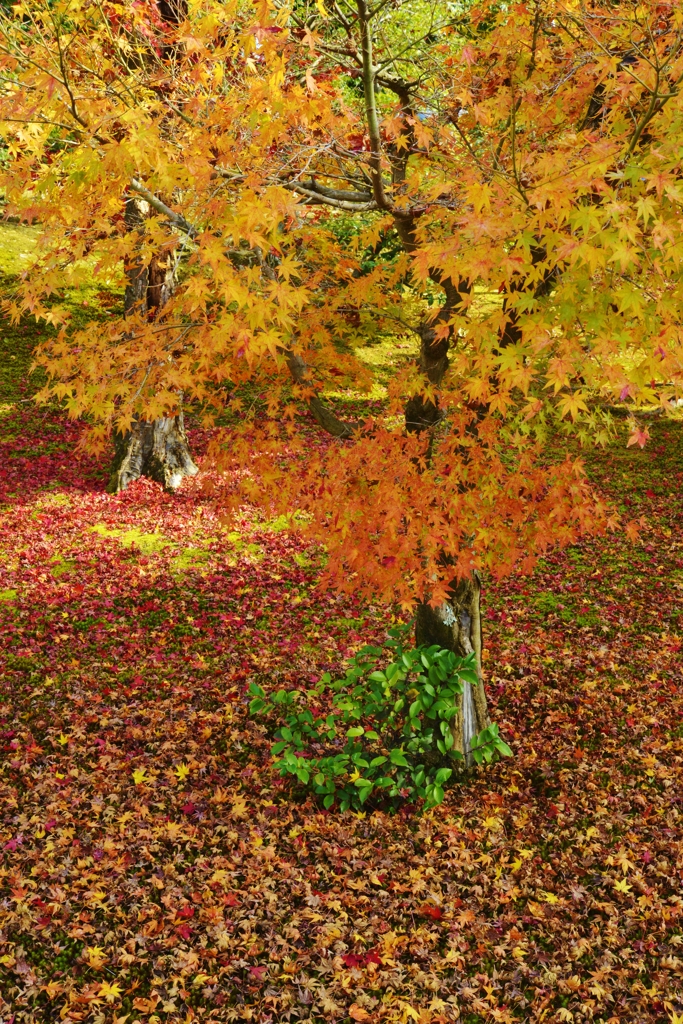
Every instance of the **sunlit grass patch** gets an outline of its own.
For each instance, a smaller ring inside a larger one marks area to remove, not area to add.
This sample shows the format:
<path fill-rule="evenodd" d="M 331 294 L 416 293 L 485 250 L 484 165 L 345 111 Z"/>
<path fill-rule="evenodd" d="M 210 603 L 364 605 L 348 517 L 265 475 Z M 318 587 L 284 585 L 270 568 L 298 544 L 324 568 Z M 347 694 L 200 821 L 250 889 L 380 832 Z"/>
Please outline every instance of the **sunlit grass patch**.
<path fill-rule="evenodd" d="M 364 394 L 358 393 L 358 398 L 382 399 L 386 397 L 386 386 L 398 368 L 419 355 L 419 340 L 415 337 L 390 334 L 392 335 L 383 335 L 355 351 L 357 358 L 373 372 L 375 378 L 370 392 Z M 341 398 L 349 396 L 349 391 L 345 390 L 337 393 Z"/>

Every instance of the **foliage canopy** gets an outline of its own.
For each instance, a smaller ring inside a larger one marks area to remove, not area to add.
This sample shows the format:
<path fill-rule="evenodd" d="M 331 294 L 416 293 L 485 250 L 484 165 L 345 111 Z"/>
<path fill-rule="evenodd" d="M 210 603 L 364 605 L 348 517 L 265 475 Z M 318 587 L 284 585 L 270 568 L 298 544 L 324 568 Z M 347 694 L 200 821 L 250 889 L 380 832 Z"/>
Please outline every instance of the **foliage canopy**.
<path fill-rule="evenodd" d="M 10 308 L 62 324 L 58 339 L 43 345 L 37 359 L 51 377 L 41 396 L 63 398 L 72 416 L 89 416 L 91 444 L 102 445 L 112 429 L 175 412 L 183 401 L 201 403 L 207 417 L 228 407 L 236 414 L 229 453 L 219 453 L 229 502 L 260 499 L 308 513 L 301 521 L 328 545 L 327 577 L 337 585 L 403 600 L 443 599 L 451 578 L 485 566 L 501 573 L 608 521 L 588 487 L 581 462 L 543 456 L 547 437 L 558 429 L 601 440 L 613 429 L 604 407 L 620 402 L 630 414 L 653 402 L 666 408 L 681 395 L 681 153 L 683 13 L 676 4 L 554 2 L 447 4 L 415 0 L 350 4 L 192 1 L 189 5 L 119 4 L 103 0 L 31 0 L 0 14 L 5 81 L 0 106 L 6 151 L 2 181 L 9 213 L 42 225 L 41 256 L 21 282 Z M 180 284 L 162 312 L 74 330 L 56 299 L 66 284 L 156 257 L 177 263 Z M 325 391 L 371 385 L 356 351 L 371 332 L 400 333 L 420 347 L 419 362 L 399 364 L 388 387 L 386 413 L 354 425 L 342 420 L 323 402 Z M 320 445 L 315 456 L 301 444 L 301 403 L 338 442 Z M 123 216 L 126 195 L 138 201 L 145 222 L 131 226 Z M 426 430 L 404 428 L 406 402 Z M 648 434 L 632 419 L 630 443 L 645 443 Z"/>

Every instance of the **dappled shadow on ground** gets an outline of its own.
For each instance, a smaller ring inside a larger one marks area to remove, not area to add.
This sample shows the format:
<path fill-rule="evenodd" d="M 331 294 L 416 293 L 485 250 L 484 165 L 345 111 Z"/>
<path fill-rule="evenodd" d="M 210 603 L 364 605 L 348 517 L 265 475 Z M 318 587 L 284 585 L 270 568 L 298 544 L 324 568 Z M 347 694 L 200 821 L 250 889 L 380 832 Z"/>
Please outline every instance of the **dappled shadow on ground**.
<path fill-rule="evenodd" d="M 28 410 L 21 413 L 3 459 L 0 578 L 0 748 L 2 752 L 0 844 L 0 1014 L 22 1020 L 134 1020 L 375 1021 L 667 1021 L 680 1002 L 681 856 L 683 534 L 679 502 L 683 445 L 679 427 L 659 425 L 645 454 L 613 450 L 591 460 L 591 471 L 631 518 L 647 517 L 640 544 L 627 546 L 621 534 L 548 558 L 532 578 L 511 580 L 487 591 L 487 668 L 493 715 L 514 749 L 514 758 L 452 786 L 442 807 L 424 816 L 326 813 L 283 786 L 270 772 L 267 737 L 247 716 L 247 685 L 306 686 L 365 642 L 383 638 L 387 624 L 373 609 L 314 590 L 318 556 L 278 522 L 222 524 L 198 478 L 172 497 L 144 480 L 119 497 L 105 495 L 102 467 L 70 455 L 76 428 Z"/>
<path fill-rule="evenodd" d="M 103 490 L 108 476 L 94 458 L 77 454 L 75 449 L 81 432 L 81 426 L 51 411 L 37 411 L 31 402 L 22 407 L 10 406 L 0 414 L 2 436 L 0 443 L 0 505 L 25 504 L 50 492 L 64 494 L 71 492 L 95 492 Z"/>

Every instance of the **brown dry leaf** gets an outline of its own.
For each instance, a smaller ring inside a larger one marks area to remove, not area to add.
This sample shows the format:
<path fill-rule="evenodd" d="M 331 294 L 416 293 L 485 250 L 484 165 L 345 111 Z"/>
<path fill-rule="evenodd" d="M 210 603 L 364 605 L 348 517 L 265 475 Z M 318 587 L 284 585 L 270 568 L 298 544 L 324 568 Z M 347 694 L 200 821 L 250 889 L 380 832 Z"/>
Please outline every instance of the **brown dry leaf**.
<path fill-rule="evenodd" d="M 362 1007 L 355 1003 L 349 1008 L 349 1015 L 352 1020 L 359 1022 L 367 1022 L 372 1020 L 371 1015 Z"/>

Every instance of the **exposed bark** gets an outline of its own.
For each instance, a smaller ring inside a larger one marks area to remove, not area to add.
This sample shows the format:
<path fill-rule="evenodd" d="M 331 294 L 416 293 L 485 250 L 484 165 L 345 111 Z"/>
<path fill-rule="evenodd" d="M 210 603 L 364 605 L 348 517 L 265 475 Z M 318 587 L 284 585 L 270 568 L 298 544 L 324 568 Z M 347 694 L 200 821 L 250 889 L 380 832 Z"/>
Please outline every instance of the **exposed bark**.
<path fill-rule="evenodd" d="M 185 432 L 183 416 L 181 412 L 174 417 L 159 418 L 151 422 L 137 421 L 125 435 L 115 434 L 115 458 L 108 490 L 113 493 L 125 490 L 128 484 L 142 476 L 148 477 L 160 483 L 168 490 L 176 490 L 184 477 L 194 475 L 199 471 L 191 457 Z"/>
<path fill-rule="evenodd" d="M 363 426 L 361 422 L 355 423 L 340 420 L 321 400 L 317 395 L 312 395 L 308 400 L 308 408 L 317 423 L 327 432 L 333 436 L 346 439 L 351 438 L 354 432 Z M 301 386 L 311 382 L 306 382 L 306 366 L 303 359 L 290 351 L 287 356 L 287 363 L 293 380 Z"/>
<path fill-rule="evenodd" d="M 437 644 L 463 657 L 474 653 L 479 683 L 474 687 L 465 681 L 458 714 L 453 723 L 454 748 L 463 755 L 465 766 L 473 764 L 471 749 L 472 738 L 490 724 L 481 668 L 482 638 L 480 604 L 481 583 L 478 574 L 474 573 L 471 577 L 459 581 L 452 586 L 447 600 L 435 608 L 426 602 L 418 604 L 416 616 L 415 638 L 417 646 Z M 451 334 L 437 338 L 436 325 L 447 323 L 462 304 L 464 295 L 468 289 L 463 281 L 457 286 L 450 281 L 438 281 L 446 295 L 446 300 L 433 326 L 424 326 L 421 330 L 420 368 L 434 388 L 438 388 L 448 367 L 448 353 Z M 405 410 L 406 431 L 411 432 L 428 432 L 430 436 L 428 451 L 429 456 L 436 426 L 441 418 L 436 396 L 433 400 L 417 394 L 407 402 Z"/>
<path fill-rule="evenodd" d="M 166 257 L 158 256 L 153 257 L 148 267 L 147 298 L 147 311 L 161 310 L 173 293 L 175 286 L 175 275 L 172 254 L 168 253 Z"/>
<path fill-rule="evenodd" d="M 512 297 L 521 292 L 530 292 L 535 298 L 539 298 L 549 293 L 557 274 L 557 267 L 546 267 L 541 279 L 531 284 L 527 278 L 520 275 L 512 279 L 508 287 L 503 300 L 503 311 L 506 317 L 503 328 L 499 331 L 498 348 L 501 349 L 519 343 L 522 339 L 522 331 L 520 325 L 520 316 Z M 547 253 L 544 247 L 540 245 L 534 245 L 531 249 L 532 265 L 535 269 L 547 259 Z"/>
<path fill-rule="evenodd" d="M 453 584 L 447 601 L 433 609 L 428 602 L 418 604 L 416 614 L 415 639 L 417 645 L 438 645 L 464 657 L 474 652 L 479 682 L 473 687 L 465 681 L 458 714 L 453 723 L 454 749 L 462 754 L 466 766 L 472 765 L 471 739 L 490 724 L 481 668 L 482 638 L 480 604 L 481 583 L 478 574 L 474 573 L 471 577 Z M 448 333 L 438 332 L 438 328 L 446 326 L 462 307 L 471 285 L 465 281 L 454 282 L 433 269 L 431 277 L 444 291 L 445 301 L 438 315 L 431 323 L 421 325 L 418 331 L 421 343 L 419 359 L 420 369 L 436 392 L 449 366 L 448 356 L 453 330 L 449 328 Z M 405 408 L 406 431 L 412 433 L 429 432 L 427 454 L 429 459 L 434 436 L 434 429 L 442 417 L 436 393 L 433 400 L 417 394 L 409 399 Z M 414 223 L 406 218 L 395 218 L 396 229 L 408 253 L 415 246 Z M 401 172 L 400 166 L 394 173 L 395 180 Z"/>
<path fill-rule="evenodd" d="M 449 365 L 448 356 L 450 341 L 448 337 L 437 339 L 434 328 L 426 325 L 419 327 L 420 342 L 419 367 L 434 388 L 438 388 Z M 441 420 L 441 413 L 436 401 L 419 394 L 409 399 L 404 409 L 406 429 L 409 433 L 422 431 L 434 427 Z"/>
<path fill-rule="evenodd" d="M 466 765 L 472 765 L 471 744 L 472 737 L 487 727 L 490 723 L 481 669 L 482 635 L 481 626 L 480 601 L 481 586 L 478 574 L 474 573 L 470 578 L 462 580 L 453 586 L 448 600 L 435 608 L 426 603 L 420 604 L 417 610 L 415 632 L 415 638 L 417 646 L 437 644 L 463 657 L 475 653 L 479 682 L 475 687 L 466 682 L 459 703 L 459 711 L 453 722 L 454 749 L 462 754 Z"/>
<path fill-rule="evenodd" d="M 372 14 L 366 0 L 356 0 L 361 40 L 362 77 L 370 148 L 367 171 L 372 194 L 349 194 L 319 188 L 302 194 L 307 201 L 325 202 L 330 205 L 351 204 L 359 199 L 374 202 L 375 208 L 391 213 L 396 231 L 406 254 L 417 248 L 416 229 L 420 209 L 407 212 L 394 201 L 405 185 L 408 157 L 418 148 L 413 128 L 414 115 L 410 85 L 397 78 L 382 83 L 394 91 L 401 103 L 407 146 L 388 148 L 391 171 L 391 192 L 387 192 L 382 173 L 383 144 L 379 127 L 375 88 L 380 69 L 374 64 L 371 26 Z M 471 738 L 490 724 L 481 672 L 481 653 L 480 580 L 476 573 L 468 579 L 454 583 L 448 600 L 435 610 L 427 603 L 418 605 L 416 623 L 416 644 L 437 644 L 460 655 L 475 654 L 479 684 L 473 688 L 466 682 L 454 728 L 454 745 L 463 755 L 466 764 L 472 763 Z M 427 454 L 429 458 L 436 426 L 442 418 L 436 393 L 448 368 L 448 352 L 453 331 L 450 321 L 462 307 L 471 285 L 466 281 L 453 281 L 435 268 L 429 274 L 442 289 L 446 299 L 437 316 L 417 328 L 420 339 L 419 367 L 432 388 L 432 396 L 414 395 L 407 403 L 405 410 L 406 432 L 428 432 Z M 308 401 L 311 413 L 324 429 L 338 437 L 350 437 L 352 426 L 339 420 L 314 397 Z M 288 362 L 294 380 L 301 384 L 305 377 L 305 366 L 300 358 L 290 355 Z"/>
<path fill-rule="evenodd" d="M 149 278 L 149 269 L 137 251 L 126 259 L 124 266 L 126 281 L 124 304 L 125 315 L 129 316 L 138 313 L 142 315 L 146 312 L 147 304 L 147 293 Z M 131 195 L 127 195 L 125 202 L 125 224 L 128 232 L 136 231 L 142 236 L 145 209 L 142 202 Z"/>
<path fill-rule="evenodd" d="M 176 490 L 184 477 L 196 475 L 198 469 L 191 457 L 182 412 L 173 417 L 163 417 L 150 422 L 138 420 L 126 434 L 114 436 L 115 454 L 108 490 L 113 493 L 125 490 L 130 483 L 143 475 L 160 483 L 169 491 Z M 175 279 L 172 255 L 154 256 L 148 265 L 136 252 L 127 262 L 125 268 L 127 281 L 124 302 L 126 316 L 158 315 L 174 290 Z M 125 218 L 128 230 L 143 233 L 146 201 L 129 195 L 126 200 Z"/>

